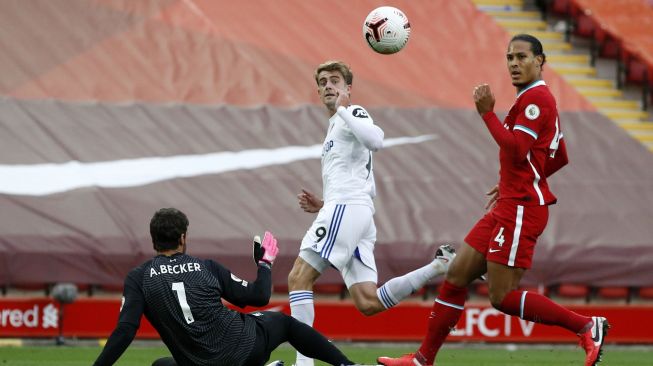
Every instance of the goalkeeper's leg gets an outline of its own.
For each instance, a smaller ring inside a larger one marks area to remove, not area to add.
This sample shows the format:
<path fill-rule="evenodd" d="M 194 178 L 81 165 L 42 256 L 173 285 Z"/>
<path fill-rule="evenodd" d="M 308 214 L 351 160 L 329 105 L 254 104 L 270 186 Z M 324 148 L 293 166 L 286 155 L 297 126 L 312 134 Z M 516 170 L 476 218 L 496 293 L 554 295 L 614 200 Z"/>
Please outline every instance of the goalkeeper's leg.
<path fill-rule="evenodd" d="M 152 366 L 177 366 L 177 364 L 173 358 L 171 357 L 165 357 L 155 360 L 152 364 Z"/>
<path fill-rule="evenodd" d="M 259 365 L 268 360 L 272 351 L 277 348 L 280 344 L 287 341 L 300 352 L 306 356 L 320 360 L 332 365 L 355 365 L 342 352 L 317 331 L 311 327 L 285 314 L 278 312 L 262 312 L 255 313 L 257 321 L 257 335 L 255 347 L 250 356 L 246 365 Z"/>

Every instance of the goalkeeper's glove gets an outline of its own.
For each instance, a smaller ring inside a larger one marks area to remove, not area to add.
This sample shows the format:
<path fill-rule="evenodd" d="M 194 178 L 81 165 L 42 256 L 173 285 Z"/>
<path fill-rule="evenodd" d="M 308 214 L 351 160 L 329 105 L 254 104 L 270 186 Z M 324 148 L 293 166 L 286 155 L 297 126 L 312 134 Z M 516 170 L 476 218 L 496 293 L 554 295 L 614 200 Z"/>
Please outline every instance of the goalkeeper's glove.
<path fill-rule="evenodd" d="M 270 232 L 266 231 L 262 242 L 259 236 L 254 236 L 253 249 L 253 259 L 258 265 L 263 264 L 271 266 L 276 258 L 278 251 L 277 241 L 274 237 Z"/>

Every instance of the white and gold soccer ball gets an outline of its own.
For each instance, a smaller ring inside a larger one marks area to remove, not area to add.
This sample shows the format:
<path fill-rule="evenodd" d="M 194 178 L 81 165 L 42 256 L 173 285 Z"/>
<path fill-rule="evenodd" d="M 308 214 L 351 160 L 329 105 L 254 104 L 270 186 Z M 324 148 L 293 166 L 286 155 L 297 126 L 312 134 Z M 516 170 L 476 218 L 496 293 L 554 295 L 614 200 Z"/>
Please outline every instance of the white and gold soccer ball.
<path fill-rule="evenodd" d="M 407 17 L 402 11 L 394 7 L 386 6 L 382 6 L 371 11 L 366 18 L 363 27 L 363 36 L 370 47 L 375 51 L 382 54 L 392 54 L 398 52 L 405 47 L 410 35 L 411 28 Z"/>

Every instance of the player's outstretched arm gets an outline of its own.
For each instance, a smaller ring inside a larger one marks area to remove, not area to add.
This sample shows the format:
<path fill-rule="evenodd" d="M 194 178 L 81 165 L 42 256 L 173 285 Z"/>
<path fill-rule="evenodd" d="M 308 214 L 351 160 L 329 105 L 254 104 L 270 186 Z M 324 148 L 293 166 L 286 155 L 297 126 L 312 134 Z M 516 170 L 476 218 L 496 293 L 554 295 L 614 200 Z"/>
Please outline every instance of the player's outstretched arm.
<path fill-rule="evenodd" d="M 233 304 L 240 307 L 251 306 L 264 306 L 268 304 L 271 294 L 272 285 L 271 282 L 271 268 L 278 253 L 277 239 L 269 232 L 265 232 L 263 240 L 255 236 L 254 245 L 254 259 L 258 266 L 257 279 L 253 282 L 244 281 L 235 275 L 229 270 L 215 261 L 209 260 L 205 261 L 208 269 L 218 280 L 223 290 L 222 295 L 223 298 Z M 260 249 L 256 248 L 260 245 Z"/>
<path fill-rule="evenodd" d="M 140 321 L 144 311 L 144 299 L 142 293 L 139 289 L 137 278 L 142 275 L 142 272 L 132 271 L 127 277 L 125 281 L 123 296 L 123 305 L 121 308 L 118 323 L 116 327 L 110 336 L 103 350 L 93 365 L 96 366 L 113 365 L 120 357 L 132 342 L 140 325 Z"/>
<path fill-rule="evenodd" d="M 324 204 L 323 200 L 322 200 L 312 193 L 302 188 L 302 192 L 297 195 L 299 205 L 305 212 L 314 213 L 318 212 L 322 208 Z"/>
<path fill-rule="evenodd" d="M 361 107 L 355 106 L 346 107 L 342 106 L 337 109 L 338 115 L 342 118 L 355 136 L 366 148 L 373 151 L 377 151 L 383 147 L 384 132 L 380 127 L 374 124 L 367 112 Z"/>
<path fill-rule="evenodd" d="M 376 151 L 382 148 L 383 144 L 384 133 L 382 129 L 374 124 L 372 119 L 364 108 L 357 106 L 352 106 L 349 93 L 344 90 L 337 90 L 338 96 L 336 101 L 337 113 L 346 123 L 358 140 L 369 150 Z"/>
<path fill-rule="evenodd" d="M 256 236 L 254 240 L 255 246 L 260 248 L 259 255 L 255 260 L 259 266 L 265 266 L 271 268 L 275 260 L 279 250 L 276 239 L 271 232 L 267 231 L 266 230 L 263 240 L 261 241 L 259 236 Z"/>
<path fill-rule="evenodd" d="M 137 332 L 137 327 L 128 323 L 119 323 L 109 338 L 103 350 L 93 365 L 98 366 L 113 365 L 120 357 L 132 342 Z"/>

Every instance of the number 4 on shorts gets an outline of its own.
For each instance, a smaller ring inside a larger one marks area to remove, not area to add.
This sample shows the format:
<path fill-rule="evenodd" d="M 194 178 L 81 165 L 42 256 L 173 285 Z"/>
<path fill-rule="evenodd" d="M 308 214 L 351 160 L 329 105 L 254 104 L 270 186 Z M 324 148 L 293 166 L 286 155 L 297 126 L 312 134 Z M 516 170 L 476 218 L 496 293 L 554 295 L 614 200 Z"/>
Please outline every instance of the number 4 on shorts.
<path fill-rule="evenodd" d="M 503 234 L 504 228 L 505 227 L 501 227 L 498 233 L 494 239 L 494 241 L 498 242 L 500 247 L 502 247 L 503 243 L 505 242 L 505 238 Z"/>

